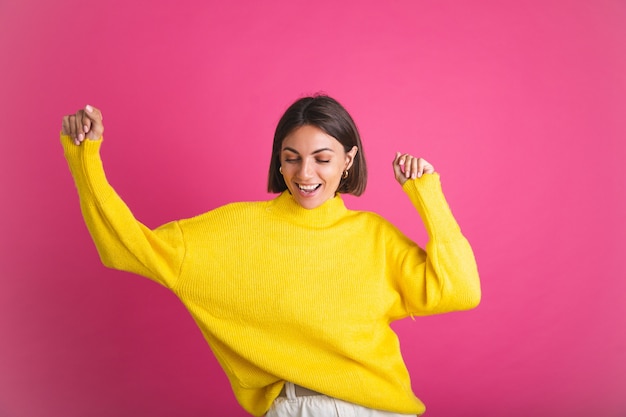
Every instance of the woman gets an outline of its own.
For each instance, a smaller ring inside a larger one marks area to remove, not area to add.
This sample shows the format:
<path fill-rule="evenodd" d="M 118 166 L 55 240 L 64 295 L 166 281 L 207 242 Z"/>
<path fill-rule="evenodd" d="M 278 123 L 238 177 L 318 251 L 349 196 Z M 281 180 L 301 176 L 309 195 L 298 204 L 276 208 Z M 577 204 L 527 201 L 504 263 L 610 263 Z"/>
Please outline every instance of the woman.
<path fill-rule="evenodd" d="M 276 129 L 269 171 L 268 190 L 280 194 L 270 201 L 233 203 L 189 219 L 175 221 L 152 230 L 139 223 L 106 180 L 99 154 L 104 129 L 100 111 L 90 106 L 64 118 L 61 139 L 79 194 L 83 215 L 104 265 L 145 276 L 171 289 L 191 313 L 229 379 L 236 398 L 247 411 L 257 416 L 334 416 L 346 409 L 355 416 L 391 416 L 423 414 L 425 406 L 413 393 L 396 336 L 388 324 L 400 318 L 474 308 L 480 300 L 480 284 L 472 251 L 448 208 L 434 167 L 423 159 L 398 153 L 393 160 L 393 173 L 424 221 L 430 239 L 424 251 L 388 222 L 374 213 L 347 210 L 340 193 L 361 194 L 365 188 L 367 172 L 358 130 L 348 112 L 334 99 L 322 95 L 298 99 L 283 115 Z"/>

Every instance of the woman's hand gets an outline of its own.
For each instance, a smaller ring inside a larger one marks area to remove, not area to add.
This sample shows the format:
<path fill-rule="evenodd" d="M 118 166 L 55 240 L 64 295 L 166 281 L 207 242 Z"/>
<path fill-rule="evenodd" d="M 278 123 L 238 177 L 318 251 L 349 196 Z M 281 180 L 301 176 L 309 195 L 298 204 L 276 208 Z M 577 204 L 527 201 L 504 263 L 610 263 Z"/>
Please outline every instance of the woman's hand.
<path fill-rule="evenodd" d="M 422 158 L 417 158 L 409 154 L 404 154 L 397 152 L 393 162 L 394 175 L 397 181 L 402 185 L 409 179 L 419 178 L 424 174 L 431 174 L 435 172 L 434 168 L 432 165 Z"/>
<path fill-rule="evenodd" d="M 102 121 L 102 115 L 99 110 L 89 105 L 87 105 L 84 109 L 78 110 L 76 114 L 64 116 L 62 123 L 62 134 L 70 136 L 76 145 L 80 145 L 85 139 L 96 140 L 100 139 L 104 131 L 104 127 Z"/>

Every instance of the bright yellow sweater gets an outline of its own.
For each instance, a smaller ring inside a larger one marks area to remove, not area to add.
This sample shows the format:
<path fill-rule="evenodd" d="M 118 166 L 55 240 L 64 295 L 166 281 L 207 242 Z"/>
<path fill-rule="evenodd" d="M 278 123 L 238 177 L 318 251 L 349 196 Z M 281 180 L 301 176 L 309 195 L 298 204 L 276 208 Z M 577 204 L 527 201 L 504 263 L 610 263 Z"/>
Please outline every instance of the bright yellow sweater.
<path fill-rule="evenodd" d="M 61 136 L 65 153 L 78 190 L 84 218 L 104 265 L 145 276 L 167 287 L 182 301 L 193 317 L 228 377 L 239 403 L 256 417 L 264 414 L 287 381 L 348 401 L 373 408 L 408 414 L 422 414 L 426 407 L 412 392 L 409 375 L 400 353 L 399 342 L 388 323 L 410 315 L 424 315 L 472 308 L 479 303 L 480 285 L 473 253 L 451 213 L 443 195 L 437 173 L 408 181 L 403 187 L 425 224 L 430 239 L 424 251 L 387 221 L 373 213 L 348 210 L 339 195 L 313 210 L 303 209 L 286 191 L 270 201 L 229 204 L 193 218 L 172 222 L 152 230 L 139 223 L 107 181 L 99 154 L 101 141 L 87 141 L 76 147 L 67 136 Z"/>

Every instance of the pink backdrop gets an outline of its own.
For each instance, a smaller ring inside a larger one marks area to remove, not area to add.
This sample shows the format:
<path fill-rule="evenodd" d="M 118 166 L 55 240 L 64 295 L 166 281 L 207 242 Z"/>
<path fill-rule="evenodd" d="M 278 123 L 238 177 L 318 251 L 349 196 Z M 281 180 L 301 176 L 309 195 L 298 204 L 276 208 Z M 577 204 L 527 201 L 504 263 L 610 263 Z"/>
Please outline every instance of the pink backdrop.
<path fill-rule="evenodd" d="M 349 207 L 380 212 L 423 245 L 426 236 L 409 203 L 393 180 L 390 162 L 396 149 L 426 156 L 441 174 L 448 200 L 476 252 L 484 289 L 482 306 L 472 312 L 406 320 L 396 324 L 416 393 L 427 403 L 429 417 L 576 416 L 623 417 L 626 413 L 626 268 L 622 260 L 625 247 L 626 4 L 623 0 L 504 1 L 246 1 L 132 1 L 25 0 L 0 2 L 0 121 L 5 135 L 0 153 L 1 212 L 5 225 L 0 240 L 0 417 L 245 416 L 232 395 L 227 381 L 187 312 L 168 291 L 145 279 L 102 267 L 80 216 L 76 194 L 58 140 L 61 116 L 89 103 L 103 109 L 106 130 L 103 154 L 110 179 L 141 221 L 152 227 L 176 218 L 189 217 L 230 201 L 265 199 L 266 170 L 274 125 L 288 104 L 303 94 L 324 91 L 346 104 L 362 130 L 371 171 L 369 188 L 361 199 L 348 199 Z"/>

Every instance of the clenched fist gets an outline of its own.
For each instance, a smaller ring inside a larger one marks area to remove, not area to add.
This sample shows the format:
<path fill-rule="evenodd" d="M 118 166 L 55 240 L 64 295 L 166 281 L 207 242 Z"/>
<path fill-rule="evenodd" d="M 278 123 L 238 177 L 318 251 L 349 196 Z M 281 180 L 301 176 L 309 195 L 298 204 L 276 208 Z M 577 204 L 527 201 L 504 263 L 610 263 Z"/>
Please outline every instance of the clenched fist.
<path fill-rule="evenodd" d="M 100 139 L 103 136 L 104 128 L 102 121 L 102 113 L 97 109 L 89 105 L 88 105 L 83 109 L 79 110 L 73 115 L 68 115 L 63 117 L 62 126 L 62 134 L 70 136 L 76 145 L 80 145 L 85 139 L 96 140 Z"/>

